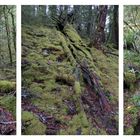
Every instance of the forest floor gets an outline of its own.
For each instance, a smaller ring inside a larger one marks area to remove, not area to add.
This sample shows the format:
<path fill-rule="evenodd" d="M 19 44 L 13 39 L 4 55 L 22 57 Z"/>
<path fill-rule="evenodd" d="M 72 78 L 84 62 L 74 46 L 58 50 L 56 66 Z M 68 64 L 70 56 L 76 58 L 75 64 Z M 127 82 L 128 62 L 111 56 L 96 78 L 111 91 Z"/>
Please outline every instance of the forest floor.
<path fill-rule="evenodd" d="M 15 135 L 16 133 L 16 96 L 16 91 L 15 72 L 15 68 L 13 67 L 7 66 L 9 67 L 1 67 L 0 72 L 0 134 L 3 135 Z"/>
<path fill-rule="evenodd" d="M 63 31 L 63 33 L 55 29 L 50 29 L 46 27 L 27 26 L 23 26 L 22 31 L 22 134 L 25 135 L 118 135 L 118 57 L 104 52 L 110 51 L 117 54 L 119 52 L 111 48 L 111 47 L 105 51 L 92 47 L 88 47 L 88 43 L 84 42 L 71 25 L 66 25 Z"/>
<path fill-rule="evenodd" d="M 124 134 L 127 135 L 139 135 L 140 133 L 140 58 L 138 53 L 130 51 L 125 50 L 125 54 L 124 69 L 125 70 L 124 77 L 124 88 L 125 86 L 124 93 Z"/>

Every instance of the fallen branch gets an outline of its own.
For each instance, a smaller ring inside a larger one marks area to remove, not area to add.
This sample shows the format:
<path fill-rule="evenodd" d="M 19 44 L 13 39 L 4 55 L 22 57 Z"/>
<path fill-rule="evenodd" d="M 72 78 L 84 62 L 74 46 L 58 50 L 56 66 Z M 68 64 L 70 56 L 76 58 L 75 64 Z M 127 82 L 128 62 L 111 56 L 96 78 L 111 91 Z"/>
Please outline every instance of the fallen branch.
<path fill-rule="evenodd" d="M 8 95 L 11 95 L 16 96 L 16 91 L 11 91 L 13 92 L 9 92 Z"/>
<path fill-rule="evenodd" d="M 0 124 L 6 125 L 15 124 L 16 124 L 16 121 L 11 121 L 5 122 L 1 121 Z"/>
<path fill-rule="evenodd" d="M 92 71 L 92 73 L 89 69 L 88 71 L 88 67 L 85 61 L 84 63 L 80 65 L 83 75 L 83 77 L 86 81 L 89 86 L 89 88 L 90 86 L 92 90 L 95 91 L 99 98 L 99 103 L 101 107 L 102 110 L 109 112 L 111 111 L 111 108 L 105 95 L 99 82 L 99 79 L 97 75 Z"/>
<path fill-rule="evenodd" d="M 104 51 L 104 53 L 114 55 L 118 57 L 119 55 L 118 54 L 107 51 Z"/>

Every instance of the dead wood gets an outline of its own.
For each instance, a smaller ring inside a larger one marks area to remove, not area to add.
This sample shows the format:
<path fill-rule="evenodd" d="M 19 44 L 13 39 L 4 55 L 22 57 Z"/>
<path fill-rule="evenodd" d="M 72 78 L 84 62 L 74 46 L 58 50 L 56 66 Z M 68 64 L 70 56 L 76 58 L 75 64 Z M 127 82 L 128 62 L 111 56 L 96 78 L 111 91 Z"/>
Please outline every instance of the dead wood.
<path fill-rule="evenodd" d="M 81 64 L 80 65 L 83 75 L 83 77 L 87 85 L 89 85 L 90 88 L 97 94 L 99 98 L 99 102 L 102 109 L 102 110 L 106 112 L 106 111 L 109 112 L 111 111 L 111 108 L 107 99 L 100 83 L 99 80 L 98 76 L 92 71 L 92 72 L 88 69 L 87 64 L 84 62 L 85 63 Z"/>

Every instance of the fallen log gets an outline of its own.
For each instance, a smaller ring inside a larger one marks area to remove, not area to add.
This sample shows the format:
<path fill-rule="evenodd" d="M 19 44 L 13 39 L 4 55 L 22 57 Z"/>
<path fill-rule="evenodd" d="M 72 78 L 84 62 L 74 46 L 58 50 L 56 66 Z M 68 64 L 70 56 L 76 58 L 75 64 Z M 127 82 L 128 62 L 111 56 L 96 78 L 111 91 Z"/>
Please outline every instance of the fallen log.
<path fill-rule="evenodd" d="M 102 110 L 106 112 L 110 112 L 111 110 L 111 108 L 107 99 L 100 83 L 99 80 L 98 76 L 96 75 L 94 71 L 90 71 L 88 68 L 87 64 L 85 61 L 81 64 L 80 65 L 83 76 L 84 79 L 87 85 L 96 93 L 99 98 L 99 103 Z"/>
<path fill-rule="evenodd" d="M 0 125 L 1 124 L 5 125 L 16 124 L 16 121 L 7 121 L 9 122 L 0 121 Z"/>
<path fill-rule="evenodd" d="M 115 53 L 108 51 L 104 51 L 105 54 L 108 54 L 113 55 L 119 57 L 119 55 Z"/>

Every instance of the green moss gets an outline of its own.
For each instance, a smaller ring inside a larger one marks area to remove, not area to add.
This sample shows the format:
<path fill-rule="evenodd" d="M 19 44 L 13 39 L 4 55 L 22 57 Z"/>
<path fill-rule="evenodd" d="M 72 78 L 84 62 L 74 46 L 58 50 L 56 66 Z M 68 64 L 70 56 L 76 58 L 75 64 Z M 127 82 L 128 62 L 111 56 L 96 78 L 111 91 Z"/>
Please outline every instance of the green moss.
<path fill-rule="evenodd" d="M 77 96 L 78 94 L 78 97 L 81 93 L 81 89 L 80 84 L 78 81 L 75 81 L 74 86 L 74 90 Z"/>
<path fill-rule="evenodd" d="M 131 89 L 129 90 L 133 90 L 134 86 L 134 81 L 135 83 L 136 79 L 135 73 L 129 72 L 125 72 L 124 74 L 124 78 L 125 84 Z"/>
<path fill-rule="evenodd" d="M 133 66 L 138 66 L 139 68 L 140 60 L 139 53 L 134 52 L 129 50 L 125 50 L 124 52 L 124 56 L 125 64 L 133 64 Z"/>
<path fill-rule="evenodd" d="M 134 133 L 134 128 L 132 127 L 131 127 L 127 128 L 127 130 L 125 131 L 125 135 L 133 135 Z"/>
<path fill-rule="evenodd" d="M 34 104 L 44 111 L 51 115 L 52 115 L 63 123 L 68 127 L 60 130 L 60 134 L 76 134 L 77 130 L 81 128 L 81 134 L 99 134 L 97 133 L 105 134 L 106 132 L 102 129 L 98 131 L 92 128 L 92 124 L 87 118 L 82 105 L 80 96 L 82 91 L 85 86 L 82 75 L 82 73 L 80 77 L 78 82 L 74 75 L 74 70 L 76 66 L 77 62 L 81 62 L 85 59 L 87 62 L 90 70 L 95 72 L 99 76 L 99 80 L 104 89 L 110 93 L 114 98 L 109 98 L 111 99 L 111 103 L 114 102 L 117 104 L 118 86 L 118 62 L 112 57 L 108 57 L 104 55 L 102 51 L 95 48 L 87 49 L 87 47 L 72 26 L 67 25 L 64 30 L 65 35 L 59 31 L 52 29 L 44 28 L 40 27 L 34 30 L 29 29 L 31 33 L 25 33 L 26 37 L 25 38 L 29 37 L 29 41 L 27 38 L 27 42 L 31 45 L 35 44 L 34 48 L 28 50 L 29 54 L 26 56 L 28 61 L 32 65 L 23 71 L 23 85 L 30 89 L 31 92 L 41 96 L 38 98 L 32 98 L 30 103 Z M 67 120 L 66 118 L 68 114 L 68 108 L 64 100 L 71 100 L 75 103 L 77 114 L 71 117 Z M 42 48 L 47 48 L 53 50 L 50 54 L 44 57 L 42 54 Z M 41 37 L 36 37 L 35 33 L 42 33 L 42 29 L 44 34 L 45 32 L 45 36 Z M 59 62 L 57 58 L 63 56 L 61 55 L 65 55 L 63 61 Z"/>
<path fill-rule="evenodd" d="M 43 92 L 43 90 L 41 86 L 40 88 L 40 84 L 36 83 L 32 83 L 30 86 L 29 91 L 30 89 L 30 92 L 36 95 L 42 94 Z"/>
<path fill-rule="evenodd" d="M 49 92 L 53 90 L 56 86 L 55 80 L 52 76 L 52 79 L 47 81 L 45 81 L 45 88 L 44 89 Z"/>
<path fill-rule="evenodd" d="M 28 86 L 31 85 L 34 80 L 40 79 L 40 78 L 42 74 L 43 73 L 38 72 L 40 71 L 35 69 L 31 67 L 29 67 L 31 68 L 23 72 L 22 77 L 23 75 L 23 83 L 26 87 L 30 87 Z"/>
<path fill-rule="evenodd" d="M 105 90 L 110 92 L 112 94 L 111 96 L 113 97 L 111 101 L 111 102 L 116 104 L 116 103 L 118 99 L 118 60 L 116 58 L 112 57 L 111 57 L 104 55 L 102 51 L 95 48 L 91 48 L 91 52 L 94 63 L 95 64 L 90 66 L 92 71 L 93 71 L 97 74 L 100 79 L 100 83 L 104 88 Z"/>
<path fill-rule="evenodd" d="M 29 61 L 30 62 L 38 63 L 37 62 L 39 63 L 40 60 L 44 59 L 40 54 L 33 52 L 29 54 L 27 58 Z"/>
<path fill-rule="evenodd" d="M 104 129 L 100 129 L 98 133 L 98 134 L 103 135 L 107 135 L 106 131 Z"/>
<path fill-rule="evenodd" d="M 59 45 L 55 45 L 51 44 L 50 45 L 49 44 L 47 48 L 58 52 L 59 51 L 63 51 L 63 47 Z"/>
<path fill-rule="evenodd" d="M 66 84 L 70 85 L 74 85 L 75 79 L 75 77 L 73 75 L 60 73 L 60 74 L 56 76 L 56 81 L 60 81 L 60 84 L 62 81 L 62 84 L 65 84 L 68 85 Z"/>
<path fill-rule="evenodd" d="M 9 79 L 10 79 L 9 83 L 11 81 L 15 81 L 16 77 L 16 72 L 15 67 L 13 68 L 9 68 L 11 69 L 7 68 L 1 69 L 0 72 L 1 76 L 0 74 L 0 79 L 6 79 L 4 80 Z"/>
<path fill-rule="evenodd" d="M 71 41 L 75 42 L 79 42 L 80 41 L 81 43 L 81 38 L 80 37 L 77 33 L 75 29 L 70 25 L 66 25 L 68 26 L 65 26 L 64 31 L 67 35 Z"/>
<path fill-rule="evenodd" d="M 16 97 L 11 95 L 7 95 L 3 96 L 0 96 L 0 106 L 4 107 L 5 108 L 12 113 L 12 114 L 16 119 Z"/>
<path fill-rule="evenodd" d="M 131 84 L 129 83 L 134 83 L 136 80 L 135 73 L 129 72 L 125 72 L 125 79 L 126 83 Z"/>
<path fill-rule="evenodd" d="M 22 134 L 27 135 L 45 135 L 46 127 L 43 123 L 41 123 L 37 117 L 37 115 L 36 117 L 33 113 L 25 111 L 22 111 L 22 124 L 27 127 L 24 129 Z"/>
<path fill-rule="evenodd" d="M 8 81 L 4 80 L 1 80 L 0 83 L 0 92 L 2 92 L 7 93 L 15 90 L 16 87 L 15 84 L 16 86 L 15 82 Z"/>
<path fill-rule="evenodd" d="M 73 115 L 72 121 L 71 119 L 68 123 L 68 127 L 69 126 L 67 130 L 67 134 L 74 135 L 75 133 L 75 136 L 77 131 L 80 127 L 81 129 L 81 133 L 84 135 L 88 135 L 90 132 L 90 125 L 84 112 L 82 112 L 78 114 L 74 116 Z"/>
<path fill-rule="evenodd" d="M 64 51 L 66 54 L 72 65 L 75 65 L 76 63 L 76 61 L 74 57 L 71 52 L 70 48 L 66 45 L 67 46 L 63 46 Z"/>

